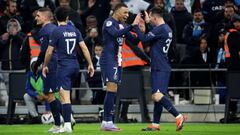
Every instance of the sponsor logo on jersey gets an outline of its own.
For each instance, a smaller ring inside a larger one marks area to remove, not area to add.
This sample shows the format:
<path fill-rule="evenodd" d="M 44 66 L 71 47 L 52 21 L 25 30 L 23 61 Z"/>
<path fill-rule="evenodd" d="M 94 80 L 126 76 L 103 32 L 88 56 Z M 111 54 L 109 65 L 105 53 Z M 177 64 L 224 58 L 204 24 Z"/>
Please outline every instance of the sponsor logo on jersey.
<path fill-rule="evenodd" d="M 121 24 L 119 24 L 119 28 L 120 30 L 125 28 L 124 27 L 122 24 Z"/>
<path fill-rule="evenodd" d="M 156 35 L 154 33 L 150 32 L 147 34 L 154 37 Z"/>

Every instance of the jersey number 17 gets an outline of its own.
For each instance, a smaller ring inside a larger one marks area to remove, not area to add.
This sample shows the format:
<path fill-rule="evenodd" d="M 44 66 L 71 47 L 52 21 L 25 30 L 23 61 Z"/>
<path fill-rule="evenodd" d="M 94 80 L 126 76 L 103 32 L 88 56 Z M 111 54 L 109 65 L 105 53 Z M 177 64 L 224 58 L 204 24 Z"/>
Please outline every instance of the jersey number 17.
<path fill-rule="evenodd" d="M 67 54 L 72 54 L 73 51 L 75 47 L 76 43 L 76 39 L 72 38 L 68 39 L 65 39 L 65 41 L 67 45 Z"/>

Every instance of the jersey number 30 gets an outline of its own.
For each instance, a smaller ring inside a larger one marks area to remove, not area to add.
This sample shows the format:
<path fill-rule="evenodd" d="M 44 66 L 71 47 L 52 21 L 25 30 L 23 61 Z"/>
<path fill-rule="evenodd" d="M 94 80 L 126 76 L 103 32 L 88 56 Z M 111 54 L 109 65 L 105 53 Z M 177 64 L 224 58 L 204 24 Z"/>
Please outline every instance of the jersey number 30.
<path fill-rule="evenodd" d="M 75 47 L 76 43 L 76 39 L 65 39 L 67 46 L 67 54 L 72 54 L 73 51 Z"/>

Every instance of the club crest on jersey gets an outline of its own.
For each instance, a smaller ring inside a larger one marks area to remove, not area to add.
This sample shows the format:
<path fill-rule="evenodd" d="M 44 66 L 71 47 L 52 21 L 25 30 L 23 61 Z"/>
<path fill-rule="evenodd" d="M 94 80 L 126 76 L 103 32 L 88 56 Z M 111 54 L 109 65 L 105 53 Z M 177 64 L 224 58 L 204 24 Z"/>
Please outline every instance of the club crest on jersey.
<path fill-rule="evenodd" d="M 42 36 L 40 39 L 40 43 L 43 43 L 44 38 Z"/>
<path fill-rule="evenodd" d="M 110 27 L 112 25 L 112 21 L 107 21 L 106 24 L 107 27 Z"/>

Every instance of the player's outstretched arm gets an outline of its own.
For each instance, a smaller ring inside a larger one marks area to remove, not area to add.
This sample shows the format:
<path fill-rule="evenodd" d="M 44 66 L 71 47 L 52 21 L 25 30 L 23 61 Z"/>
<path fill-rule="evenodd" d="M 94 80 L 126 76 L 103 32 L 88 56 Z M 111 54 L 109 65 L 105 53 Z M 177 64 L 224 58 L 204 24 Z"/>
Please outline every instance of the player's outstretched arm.
<path fill-rule="evenodd" d="M 54 47 L 49 45 L 46 52 L 44 61 L 42 73 L 45 78 L 48 71 L 47 65 L 49 62 L 52 56 L 52 55 L 54 48 Z"/>
<path fill-rule="evenodd" d="M 88 64 L 88 72 L 90 75 L 91 78 L 94 74 L 94 69 L 90 54 L 86 45 L 84 42 L 85 41 L 81 41 L 79 44 L 80 48 L 81 48 L 85 58 L 87 60 Z"/>
<path fill-rule="evenodd" d="M 109 22 L 106 22 L 106 29 L 108 33 L 114 37 L 118 37 L 123 35 L 130 31 L 132 28 L 132 26 L 130 25 L 124 28 L 119 30 L 120 29 L 118 29 L 114 26 L 113 25 L 111 21 L 107 21 Z"/>

